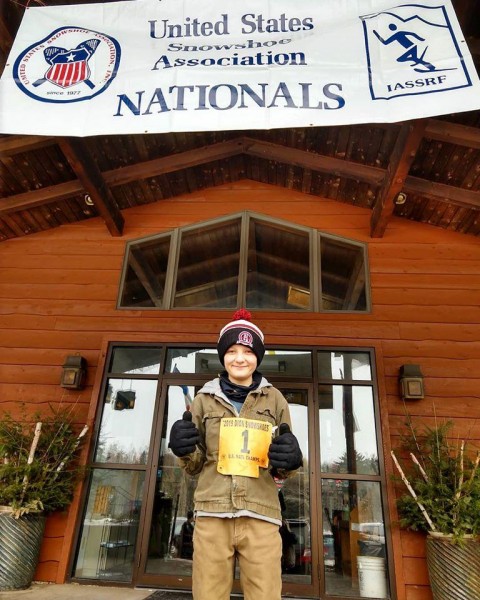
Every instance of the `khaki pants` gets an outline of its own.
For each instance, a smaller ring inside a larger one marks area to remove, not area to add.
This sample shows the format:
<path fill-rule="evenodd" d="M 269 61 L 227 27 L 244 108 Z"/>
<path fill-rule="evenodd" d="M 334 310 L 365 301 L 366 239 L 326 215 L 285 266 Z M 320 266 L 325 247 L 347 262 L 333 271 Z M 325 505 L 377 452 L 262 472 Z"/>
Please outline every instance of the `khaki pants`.
<path fill-rule="evenodd" d="M 193 600 L 230 600 L 230 596 L 234 577 L 235 557 L 238 557 L 240 572 L 240 581 L 245 600 L 281 600 L 281 539 L 278 525 L 257 519 L 246 517 L 232 518 L 198 517 L 195 524 L 194 536 L 193 571 Z"/>

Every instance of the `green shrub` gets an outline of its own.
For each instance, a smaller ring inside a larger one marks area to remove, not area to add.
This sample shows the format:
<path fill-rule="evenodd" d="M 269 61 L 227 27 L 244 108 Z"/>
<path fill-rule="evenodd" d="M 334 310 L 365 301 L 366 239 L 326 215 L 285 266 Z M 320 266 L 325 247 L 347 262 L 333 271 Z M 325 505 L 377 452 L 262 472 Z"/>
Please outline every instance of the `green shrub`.
<path fill-rule="evenodd" d="M 66 409 L 56 410 L 51 409 L 48 415 L 35 415 L 28 418 L 24 413 L 21 420 L 14 419 L 10 413 L 4 414 L 0 420 L 0 505 L 9 507 L 16 517 L 32 512 L 50 512 L 63 509 L 70 504 L 76 484 L 84 471 L 77 463 L 78 455 L 85 438 L 86 428 L 80 433 L 74 430 L 71 411 Z M 39 436 L 34 434 L 39 431 Z"/>
<path fill-rule="evenodd" d="M 397 499 L 397 504 L 401 526 L 414 530 L 431 531 L 452 535 L 455 540 L 459 541 L 466 535 L 480 536 L 480 451 L 464 441 L 452 439 L 449 435 L 452 426 L 450 422 L 431 428 L 425 427 L 419 432 L 409 423 L 409 436 L 404 439 L 403 447 L 409 454 L 408 466 L 403 473 L 413 492 L 407 492 Z M 392 456 L 399 466 L 399 471 L 403 470 L 392 451 Z"/>

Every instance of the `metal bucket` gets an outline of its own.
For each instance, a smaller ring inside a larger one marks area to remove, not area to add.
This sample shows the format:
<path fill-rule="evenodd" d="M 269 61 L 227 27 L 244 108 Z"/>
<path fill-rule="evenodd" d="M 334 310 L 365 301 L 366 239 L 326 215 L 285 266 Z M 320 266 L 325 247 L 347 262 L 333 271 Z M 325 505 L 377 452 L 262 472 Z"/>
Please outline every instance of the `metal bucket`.
<path fill-rule="evenodd" d="M 450 536 L 435 536 L 427 535 L 427 562 L 432 592 L 434 600 L 480 600 L 480 540 L 467 538 L 462 545 L 453 544 Z"/>
<path fill-rule="evenodd" d="M 24 589 L 29 587 L 33 579 L 38 560 L 46 520 L 44 514 L 30 514 L 22 516 L 18 519 L 13 518 L 11 512 L 7 511 L 3 507 L 0 511 L 0 591 Z"/>

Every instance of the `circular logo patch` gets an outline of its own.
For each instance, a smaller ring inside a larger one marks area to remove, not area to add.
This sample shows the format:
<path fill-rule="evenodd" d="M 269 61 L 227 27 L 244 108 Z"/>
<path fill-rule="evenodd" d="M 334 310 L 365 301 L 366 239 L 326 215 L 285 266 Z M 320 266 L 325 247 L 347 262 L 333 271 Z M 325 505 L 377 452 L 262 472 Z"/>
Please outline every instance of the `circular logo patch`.
<path fill-rule="evenodd" d="M 16 84 L 26 94 L 33 98 L 44 102 L 65 103 L 91 99 L 104 91 L 116 76 L 120 60 L 120 46 L 115 39 L 102 33 L 79 27 L 64 27 L 54 31 L 47 37 L 23 51 L 16 60 L 13 69 Z"/>
<path fill-rule="evenodd" d="M 251 333 L 247 331 L 242 331 L 238 336 L 237 344 L 246 345 L 252 347 L 253 347 L 253 337 Z"/>

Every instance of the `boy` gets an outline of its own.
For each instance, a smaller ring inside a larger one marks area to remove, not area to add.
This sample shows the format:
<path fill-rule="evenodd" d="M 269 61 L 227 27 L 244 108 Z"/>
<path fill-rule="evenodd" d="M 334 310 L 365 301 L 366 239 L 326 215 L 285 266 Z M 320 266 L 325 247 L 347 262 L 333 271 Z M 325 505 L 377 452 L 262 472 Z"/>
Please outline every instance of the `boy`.
<path fill-rule="evenodd" d="M 191 410 L 172 426 L 169 445 L 187 473 L 199 476 L 194 498 L 196 517 L 192 576 L 194 600 L 230 600 L 236 556 L 240 567 L 240 580 L 245 600 L 281 600 L 281 564 L 282 544 L 279 528 L 282 523 L 278 491 L 273 477 L 285 478 L 302 465 L 302 454 L 297 440 L 290 430 L 291 422 L 287 400 L 257 370 L 264 356 L 264 336 L 260 329 L 250 321 L 250 312 L 241 309 L 235 313 L 234 320 L 221 329 L 217 347 L 218 355 L 225 370 L 219 377 L 205 384 L 194 399 Z"/>

